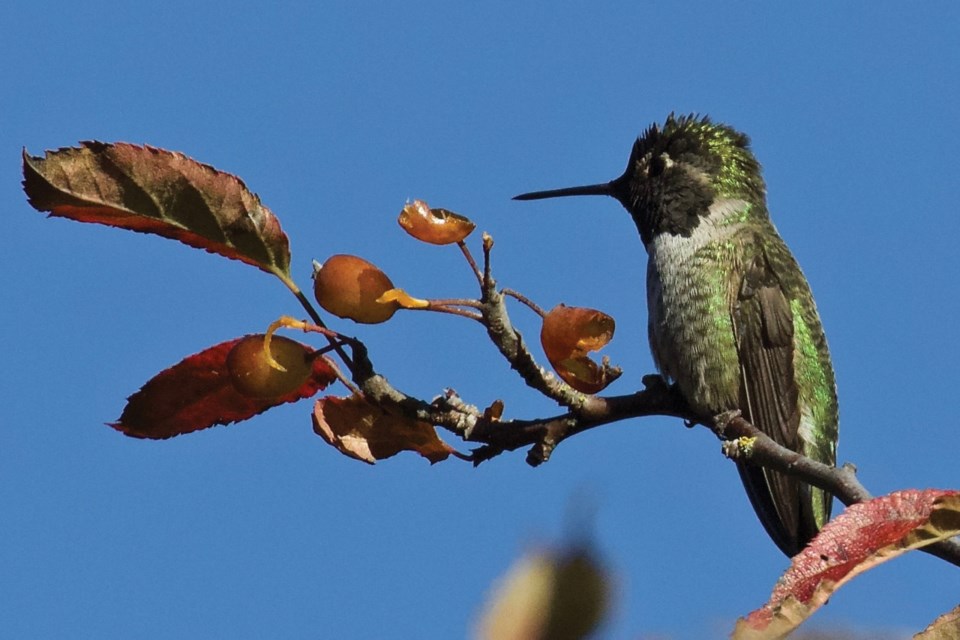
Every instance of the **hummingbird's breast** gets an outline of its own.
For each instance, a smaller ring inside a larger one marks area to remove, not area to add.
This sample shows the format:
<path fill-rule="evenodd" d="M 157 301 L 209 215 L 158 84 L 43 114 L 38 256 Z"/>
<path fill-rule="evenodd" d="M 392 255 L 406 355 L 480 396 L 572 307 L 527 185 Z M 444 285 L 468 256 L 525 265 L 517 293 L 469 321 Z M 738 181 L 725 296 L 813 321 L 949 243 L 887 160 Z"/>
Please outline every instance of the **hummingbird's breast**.
<path fill-rule="evenodd" d="M 736 302 L 745 262 L 750 258 L 749 204 L 738 200 L 726 200 L 713 204 L 710 212 L 688 236 L 661 233 L 646 246 L 649 254 L 647 277 L 648 313 L 648 333 L 653 358 L 662 375 L 677 383 L 686 400 L 698 411 L 713 414 L 737 407 L 740 383 L 739 361 L 731 311 Z"/>

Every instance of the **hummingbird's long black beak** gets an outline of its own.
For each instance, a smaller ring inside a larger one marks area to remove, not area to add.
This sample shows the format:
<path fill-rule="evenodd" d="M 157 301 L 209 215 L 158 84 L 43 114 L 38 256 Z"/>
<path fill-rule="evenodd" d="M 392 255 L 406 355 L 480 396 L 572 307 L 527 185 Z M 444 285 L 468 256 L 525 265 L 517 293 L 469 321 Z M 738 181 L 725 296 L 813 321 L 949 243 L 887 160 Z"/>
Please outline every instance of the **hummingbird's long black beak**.
<path fill-rule="evenodd" d="M 518 200 L 523 201 L 572 196 L 594 196 L 598 195 L 607 196 L 615 196 L 614 182 L 612 182 L 598 184 L 564 188 L 526 193 L 515 196 L 512 200 Z"/>

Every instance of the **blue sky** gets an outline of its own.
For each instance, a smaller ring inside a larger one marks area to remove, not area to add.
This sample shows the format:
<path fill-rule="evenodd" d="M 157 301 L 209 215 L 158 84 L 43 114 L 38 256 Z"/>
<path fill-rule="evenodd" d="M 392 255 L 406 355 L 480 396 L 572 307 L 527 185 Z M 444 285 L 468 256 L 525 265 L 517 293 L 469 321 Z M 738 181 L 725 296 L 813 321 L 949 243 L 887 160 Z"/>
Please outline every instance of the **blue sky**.
<path fill-rule="evenodd" d="M 353 252 L 376 262 L 412 294 L 432 297 L 474 295 L 473 282 L 457 251 L 417 244 L 396 227 L 395 215 L 408 197 L 467 214 L 496 239 L 494 275 L 548 307 L 560 301 L 602 309 L 617 318 L 617 335 L 606 351 L 626 372 L 610 392 L 633 392 L 653 366 L 646 346 L 642 248 L 627 215 L 614 200 L 582 199 L 535 204 L 509 201 L 518 192 L 611 179 L 621 172 L 636 134 L 671 111 L 708 113 L 749 133 L 766 175 L 773 219 L 802 264 L 816 295 L 836 364 L 841 408 L 840 460 L 857 463 L 862 481 L 876 494 L 907 487 L 957 488 L 955 396 L 960 354 L 956 191 L 960 137 L 960 7 L 948 2 L 792 7 L 752 3 L 466 3 L 428 2 L 366 8 L 359 3 L 127 3 L 95 1 L 6 3 L 0 10 L 0 192 L 6 231 L 0 236 L 5 360 L 0 376 L 0 629 L 5 637 L 456 638 L 466 635 L 490 585 L 523 550 L 561 539 L 576 504 L 592 505 L 594 541 L 617 577 L 617 603 L 605 638 L 702 638 L 724 634 L 734 618 L 761 604 L 786 563 L 754 518 L 733 468 L 710 433 L 656 417 L 602 428 L 562 444 L 549 464 L 531 470 L 518 451 L 474 469 L 455 460 L 433 466 L 410 454 L 369 467 L 328 449 L 311 431 L 308 402 L 278 408 L 254 420 L 162 442 L 131 440 L 103 425 L 119 416 L 126 397 L 158 371 L 209 345 L 264 328 L 280 314 L 302 312 L 279 282 L 254 269 L 162 239 L 42 217 L 28 206 L 20 188 L 20 148 L 36 153 L 89 139 L 145 143 L 180 151 L 242 177 L 279 216 L 292 242 L 294 275 L 306 287 L 312 259 Z M 455 318 L 401 313 L 385 326 L 335 325 L 365 340 L 380 370 L 402 389 L 428 398 L 451 386 L 475 404 L 504 399 L 507 417 L 532 417 L 554 411 L 519 382 L 475 325 Z M 823 627 L 917 631 L 956 603 L 960 571 L 928 556 L 913 554 L 854 580 L 814 620 Z M 519 307 L 513 317 L 532 340 L 539 328 Z"/>

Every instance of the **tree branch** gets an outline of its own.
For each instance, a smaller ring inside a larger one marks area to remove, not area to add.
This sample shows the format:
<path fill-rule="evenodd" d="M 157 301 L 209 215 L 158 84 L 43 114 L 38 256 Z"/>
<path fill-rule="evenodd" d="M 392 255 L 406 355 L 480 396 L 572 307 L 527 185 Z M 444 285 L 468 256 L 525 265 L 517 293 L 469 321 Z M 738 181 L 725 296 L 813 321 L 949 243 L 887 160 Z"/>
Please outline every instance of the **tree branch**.
<path fill-rule="evenodd" d="M 776 470 L 828 491 L 847 506 L 873 497 L 857 478 L 854 465 L 829 466 L 779 445 L 736 412 L 712 416 L 698 415 L 690 408 L 676 389 L 670 386 L 658 375 L 644 376 L 644 390 L 628 395 L 604 397 L 578 392 L 538 364 L 509 318 L 503 293 L 498 289 L 489 267 L 493 240 L 485 235 L 480 307 L 481 319 L 492 342 L 526 384 L 567 409 L 565 413 L 538 419 L 498 420 L 464 402 L 452 391 L 429 402 L 408 395 L 395 388 L 382 376 L 377 374 L 362 342 L 348 337 L 343 340 L 351 349 L 353 381 L 370 401 L 383 406 L 392 406 L 411 418 L 442 427 L 465 441 L 482 444 L 470 456 L 474 466 L 508 451 L 530 446 L 526 460 L 533 467 L 547 461 L 556 447 L 567 438 L 600 426 L 632 418 L 657 415 L 681 418 L 690 426 L 699 424 L 708 428 L 724 442 L 723 451 L 729 458 Z M 948 540 L 921 549 L 960 567 L 960 542 Z"/>
<path fill-rule="evenodd" d="M 792 475 L 829 492 L 847 506 L 868 500 L 873 497 L 856 476 L 856 468 L 849 463 L 839 467 L 834 467 L 818 462 L 780 445 L 740 416 L 738 411 L 718 416 L 708 425 L 725 443 L 724 453 L 732 459 L 744 458 L 753 464 Z M 960 567 L 960 542 L 956 539 L 950 539 L 919 549 Z"/>

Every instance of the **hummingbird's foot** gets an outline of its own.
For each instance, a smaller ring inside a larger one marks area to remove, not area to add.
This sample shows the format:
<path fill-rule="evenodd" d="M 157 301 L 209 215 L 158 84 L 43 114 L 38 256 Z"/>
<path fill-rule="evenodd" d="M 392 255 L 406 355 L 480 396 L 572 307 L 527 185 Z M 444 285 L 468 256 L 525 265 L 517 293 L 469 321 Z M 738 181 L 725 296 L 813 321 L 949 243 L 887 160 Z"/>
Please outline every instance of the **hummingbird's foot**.
<path fill-rule="evenodd" d="M 742 413 L 739 409 L 733 409 L 735 410 L 726 411 L 716 415 L 713 419 L 714 426 L 713 429 L 716 434 L 722 439 L 726 439 L 726 429 L 734 419 L 741 417 Z"/>
<path fill-rule="evenodd" d="M 657 392 L 669 392 L 670 388 L 665 379 L 659 374 L 647 374 L 642 377 L 641 381 L 646 391 Z"/>
<path fill-rule="evenodd" d="M 676 415 L 691 414 L 692 412 L 677 383 L 670 383 L 661 374 L 647 374 L 642 377 L 641 381 L 645 388 L 640 393 L 649 394 L 671 405 L 679 413 Z M 699 424 L 707 424 L 709 423 L 698 419 L 687 418 L 682 421 L 687 428 L 691 428 Z"/>

